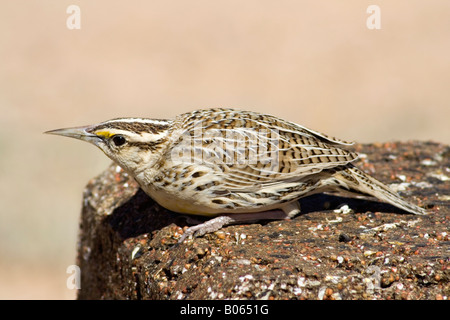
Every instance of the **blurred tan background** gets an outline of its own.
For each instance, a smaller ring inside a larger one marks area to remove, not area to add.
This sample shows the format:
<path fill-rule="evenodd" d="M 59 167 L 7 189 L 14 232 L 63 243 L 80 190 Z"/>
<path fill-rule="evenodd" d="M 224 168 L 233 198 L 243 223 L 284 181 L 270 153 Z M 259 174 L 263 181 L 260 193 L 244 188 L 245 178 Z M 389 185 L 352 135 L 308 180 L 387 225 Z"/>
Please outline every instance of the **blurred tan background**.
<path fill-rule="evenodd" d="M 86 143 L 42 134 L 46 130 L 93 123 L 119 116 L 169 117 L 198 108 L 220 106 L 241 108 L 270 113 L 341 138 L 361 142 L 419 139 L 450 143 L 450 2 L 446 0 L 351 1 L 313 0 L 309 1 L 217 0 L 162 1 L 54 0 L 0 0 L 0 200 L 0 298 L 73 299 L 76 293 L 66 287 L 66 267 L 75 263 L 78 223 L 83 189 L 88 180 L 102 171 L 110 162 L 102 153 Z M 81 30 L 70 30 L 66 27 L 67 7 L 73 3 L 81 8 Z M 366 9 L 372 3 L 381 7 L 381 30 L 368 30 Z"/>

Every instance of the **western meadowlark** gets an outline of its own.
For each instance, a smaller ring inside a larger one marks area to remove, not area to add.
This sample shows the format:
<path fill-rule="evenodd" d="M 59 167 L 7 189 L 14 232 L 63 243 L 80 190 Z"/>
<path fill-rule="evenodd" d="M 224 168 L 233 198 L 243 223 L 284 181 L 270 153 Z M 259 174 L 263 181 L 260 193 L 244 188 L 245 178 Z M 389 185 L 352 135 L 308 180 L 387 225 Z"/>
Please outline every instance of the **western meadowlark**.
<path fill-rule="evenodd" d="M 95 145 L 133 177 L 147 194 L 162 206 L 174 212 L 215 217 L 209 221 L 187 229 L 180 242 L 190 235 L 200 235 L 217 230 L 227 224 L 267 219 L 290 219 L 301 211 L 297 199 L 316 193 L 331 191 L 348 191 L 371 196 L 414 214 L 426 214 L 425 210 L 404 200 L 387 186 L 358 169 L 352 163 L 359 157 L 356 153 L 346 150 L 345 146 L 352 144 L 306 128 L 302 126 L 270 115 L 238 110 L 218 108 L 194 111 L 182 114 L 171 120 L 132 118 L 119 118 L 88 126 L 55 130 L 46 133 L 66 136 L 86 141 Z"/>

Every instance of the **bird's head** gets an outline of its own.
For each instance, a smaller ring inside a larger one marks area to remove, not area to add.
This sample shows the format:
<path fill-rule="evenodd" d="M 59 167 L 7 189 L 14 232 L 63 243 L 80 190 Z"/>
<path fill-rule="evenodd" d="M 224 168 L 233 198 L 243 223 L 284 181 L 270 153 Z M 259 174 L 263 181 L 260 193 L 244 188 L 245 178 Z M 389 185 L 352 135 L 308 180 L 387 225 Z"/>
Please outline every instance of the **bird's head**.
<path fill-rule="evenodd" d="M 168 142 L 167 138 L 171 125 L 171 120 L 161 120 L 134 118 L 122 118 L 106 121 L 95 125 L 53 130 L 44 133 L 65 136 L 89 142 L 95 145 L 102 150 L 105 154 L 128 172 L 135 173 L 153 165 L 159 155 L 158 151 Z"/>

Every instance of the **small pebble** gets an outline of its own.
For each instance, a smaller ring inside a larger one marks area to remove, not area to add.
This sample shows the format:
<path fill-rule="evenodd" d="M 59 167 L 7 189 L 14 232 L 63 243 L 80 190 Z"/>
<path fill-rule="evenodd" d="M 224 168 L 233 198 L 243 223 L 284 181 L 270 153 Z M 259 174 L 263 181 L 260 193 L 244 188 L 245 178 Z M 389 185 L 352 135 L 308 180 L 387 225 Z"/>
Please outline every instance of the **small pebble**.
<path fill-rule="evenodd" d="M 347 234 L 345 234 L 341 233 L 339 236 L 338 241 L 341 242 L 347 242 L 351 241 L 350 235 L 349 237 Z"/>
<path fill-rule="evenodd" d="M 225 239 L 226 234 L 225 233 L 224 231 L 220 230 L 218 231 L 215 232 L 215 233 L 218 239 L 223 239 L 221 240 Z"/>

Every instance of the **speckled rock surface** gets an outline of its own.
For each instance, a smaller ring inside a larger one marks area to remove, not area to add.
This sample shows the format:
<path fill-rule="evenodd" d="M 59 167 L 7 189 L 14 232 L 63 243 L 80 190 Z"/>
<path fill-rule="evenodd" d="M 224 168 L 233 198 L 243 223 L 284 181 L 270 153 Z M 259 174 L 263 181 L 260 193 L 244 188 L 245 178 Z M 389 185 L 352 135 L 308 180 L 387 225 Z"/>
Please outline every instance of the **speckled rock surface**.
<path fill-rule="evenodd" d="M 190 221 L 186 216 L 170 212 L 159 206 L 142 192 L 134 181 L 118 167 L 113 165 L 95 179 L 91 180 L 85 190 L 80 229 L 78 264 L 81 269 L 81 288 L 78 299 L 450 299 L 450 230 L 450 147 L 432 142 L 409 142 L 362 145 L 353 148 L 363 156 L 357 166 L 394 188 L 406 198 L 428 209 L 432 213 L 427 216 L 416 216 L 379 202 L 321 194 L 301 199 L 302 214 L 289 221 L 276 221 L 230 226 L 217 232 L 176 245 L 177 241 Z"/>

